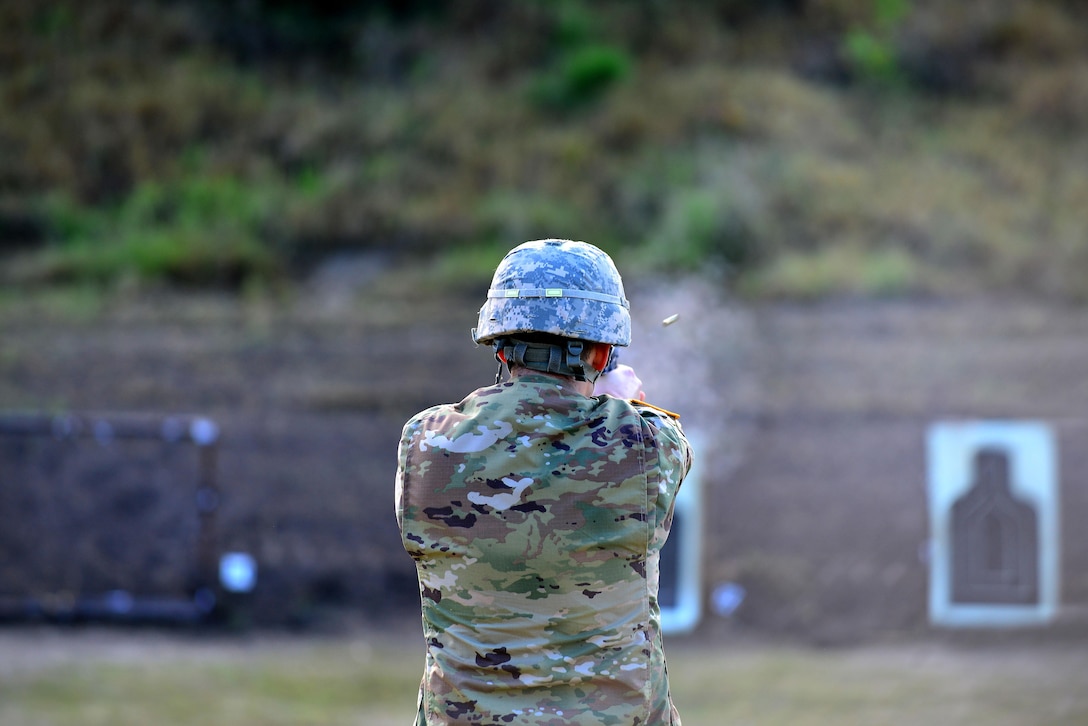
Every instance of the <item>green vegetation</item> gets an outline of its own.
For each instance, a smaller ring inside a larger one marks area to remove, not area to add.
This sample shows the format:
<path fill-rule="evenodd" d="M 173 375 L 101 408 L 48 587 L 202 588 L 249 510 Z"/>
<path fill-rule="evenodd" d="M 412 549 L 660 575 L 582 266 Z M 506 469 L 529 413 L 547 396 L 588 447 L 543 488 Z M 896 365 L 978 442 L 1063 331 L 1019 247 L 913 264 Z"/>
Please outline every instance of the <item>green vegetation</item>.
<path fill-rule="evenodd" d="M 579 48 L 563 58 L 559 66 L 538 79 L 532 88 L 532 99 L 544 109 L 568 110 L 580 107 L 599 99 L 607 89 L 630 74 L 630 60 L 622 50 L 604 45 L 592 45 Z"/>
<path fill-rule="evenodd" d="M 734 724 L 807 726 L 828 724 L 906 726 L 929 723 L 951 726 L 1042 724 L 1049 726 L 1074 726 L 1088 717 L 1088 701 L 1082 689 L 1083 653 L 1045 645 L 1032 648 L 959 650 L 932 645 L 817 651 L 786 647 L 731 646 L 715 650 L 672 646 L 669 658 L 674 697 L 686 725 L 703 726 Z M 111 657 L 108 642 L 101 652 L 57 664 L 16 669 L 0 681 L 0 719 L 6 724 L 52 726 L 108 724 L 119 726 L 154 723 L 257 725 L 296 724 L 325 725 L 366 723 L 370 726 L 404 723 L 412 717 L 423 658 L 415 647 L 374 646 L 359 640 L 337 645 L 300 641 L 283 644 L 166 645 L 129 638 L 124 657 Z M 54 639 L 50 652 L 56 654 L 61 642 Z"/>
<path fill-rule="evenodd" d="M 872 30 L 862 27 L 852 28 L 843 38 L 843 51 L 850 65 L 862 80 L 884 86 L 895 86 L 901 84 L 904 79 L 894 42 L 894 35 L 909 13 L 909 0 L 873 0 Z"/>
<path fill-rule="evenodd" d="M 251 279 L 271 277 L 278 272 L 279 259 L 270 236 L 260 236 L 285 192 L 250 187 L 236 179 L 197 176 L 170 183 L 144 182 L 120 203 L 92 206 L 63 199 L 48 202 L 46 216 L 53 246 L 24 261 L 20 273 L 24 279 L 46 282 L 106 282 L 136 278 L 190 285 L 210 283 L 235 288 Z"/>
<path fill-rule="evenodd" d="M 432 284 L 462 286 L 485 278 L 500 252 L 529 237 L 570 236 L 600 243 L 631 274 L 707 273 L 740 294 L 758 297 L 1012 293 L 1088 300 L 1088 187 L 1082 179 L 1088 144 L 1078 131 L 1088 120 L 1088 24 L 1076 6 L 1051 0 L 1012 0 L 984 8 L 904 0 L 658 3 L 470 0 L 438 9 L 427 3 L 370 3 L 367 11 L 283 0 L 269 5 L 143 2 L 60 3 L 45 7 L 0 0 L 0 199 L 0 283 L 26 290 L 61 285 L 114 290 L 161 286 L 266 289 L 287 285 L 329 252 L 378 250 L 429 264 Z"/>
<path fill-rule="evenodd" d="M 98 664 L 92 669 L 73 664 L 25 677 L 5 680 L 0 686 L 0 720 L 12 724 L 140 724 L 155 723 L 186 724 L 283 724 L 396 723 L 410 717 L 414 703 L 413 681 L 418 682 L 418 660 L 386 653 L 378 654 L 365 649 L 357 652 L 318 646 L 299 653 L 286 651 L 281 659 L 270 653 L 263 657 L 243 656 L 239 662 L 171 662 L 169 658 L 136 664 Z"/>

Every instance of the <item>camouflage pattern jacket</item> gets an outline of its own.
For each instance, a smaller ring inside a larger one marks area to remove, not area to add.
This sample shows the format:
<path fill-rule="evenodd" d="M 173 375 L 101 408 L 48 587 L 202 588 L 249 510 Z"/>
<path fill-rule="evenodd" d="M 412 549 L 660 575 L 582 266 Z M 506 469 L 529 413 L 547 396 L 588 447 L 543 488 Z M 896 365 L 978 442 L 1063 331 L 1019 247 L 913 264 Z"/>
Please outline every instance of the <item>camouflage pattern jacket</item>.
<path fill-rule="evenodd" d="M 649 405 L 604 396 L 584 397 L 565 379 L 530 372 L 496 386 L 479 389 L 457 404 L 435 406 L 416 415 L 403 428 L 396 485 L 396 511 L 404 546 L 417 564 L 427 658 L 416 724 L 649 725 L 681 724 L 671 700 L 659 624 L 658 558 L 671 526 L 675 495 L 691 464 L 691 449 L 675 417 Z"/>

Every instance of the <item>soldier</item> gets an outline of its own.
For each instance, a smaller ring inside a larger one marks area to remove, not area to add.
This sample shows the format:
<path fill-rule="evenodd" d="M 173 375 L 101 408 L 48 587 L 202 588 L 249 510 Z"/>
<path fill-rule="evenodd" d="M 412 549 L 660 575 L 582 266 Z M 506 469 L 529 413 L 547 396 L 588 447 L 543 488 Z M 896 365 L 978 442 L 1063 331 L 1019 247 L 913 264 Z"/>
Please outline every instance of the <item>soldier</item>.
<path fill-rule="evenodd" d="M 396 512 L 404 546 L 416 563 L 421 595 L 426 660 L 415 724 L 602 724 L 658 726 L 681 723 L 669 693 L 657 600 L 659 554 L 671 527 L 675 495 L 691 464 L 691 450 L 675 415 L 642 402 L 641 382 L 628 367 L 604 375 L 613 347 L 630 343 L 630 314 L 619 273 L 606 253 L 585 242 L 549 239 L 523 243 L 509 252 L 497 267 L 472 337 L 479 344 L 491 344 L 500 365 L 495 385 L 476 390 L 459 403 L 435 406 L 415 415 L 403 428 L 396 485 Z M 622 395 L 594 393 L 594 382 Z M 500 383 L 504 363 L 510 378 Z"/>

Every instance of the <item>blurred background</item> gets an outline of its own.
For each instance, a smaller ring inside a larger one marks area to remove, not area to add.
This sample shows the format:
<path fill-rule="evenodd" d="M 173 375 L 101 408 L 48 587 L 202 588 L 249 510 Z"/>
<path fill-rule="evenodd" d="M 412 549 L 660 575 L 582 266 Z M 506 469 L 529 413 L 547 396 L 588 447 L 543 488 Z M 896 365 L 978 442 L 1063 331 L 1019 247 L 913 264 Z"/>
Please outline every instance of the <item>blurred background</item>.
<path fill-rule="evenodd" d="M 1088 703 L 1075 679 L 1088 663 L 1088 553 L 1085 433 L 1088 402 L 1088 9 L 1073 0 L 769 0 L 323 0 L 173 0 L 0 3 L 0 719 L 5 723 L 400 723 L 410 718 L 422 659 L 414 568 L 399 544 L 391 492 L 401 424 L 416 411 L 491 382 L 496 364 L 468 336 L 492 271 L 506 250 L 530 238 L 589 240 L 614 256 L 633 306 L 634 344 L 620 356 L 638 370 L 650 401 L 677 412 L 699 446 L 698 496 L 684 525 L 699 530 L 694 544 L 671 556 L 692 565 L 697 616 L 668 638 L 678 704 L 690 723 L 1085 723 Z M 1053 449 L 1053 471 L 1011 469 L 1013 499 L 1038 513 L 1026 526 L 997 504 L 979 514 L 993 569 L 1026 550 L 1034 588 L 968 602 L 968 627 L 949 627 L 933 614 L 934 558 L 951 559 L 944 532 L 934 532 L 932 426 L 994 422 L 1039 424 Z M 1017 477 L 1046 479 L 1026 497 Z M 1028 621 L 1001 622 L 1010 607 Z"/>

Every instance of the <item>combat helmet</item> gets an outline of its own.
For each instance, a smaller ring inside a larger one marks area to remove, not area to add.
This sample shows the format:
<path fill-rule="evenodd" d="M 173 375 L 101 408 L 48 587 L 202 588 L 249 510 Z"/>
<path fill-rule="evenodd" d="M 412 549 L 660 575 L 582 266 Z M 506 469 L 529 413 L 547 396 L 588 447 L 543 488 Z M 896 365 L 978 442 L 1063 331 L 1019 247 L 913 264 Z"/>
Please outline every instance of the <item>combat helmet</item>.
<path fill-rule="evenodd" d="M 492 344 L 497 351 L 525 334 L 544 334 L 573 341 L 598 342 L 618 346 L 629 346 L 631 337 L 631 318 L 621 278 L 611 258 L 599 248 L 585 242 L 559 239 L 546 239 L 526 242 L 509 251 L 497 267 L 472 335 L 477 344 Z M 562 361 L 555 362 L 555 352 L 547 351 L 552 361 L 546 368 L 518 359 L 516 349 L 506 355 L 521 365 L 590 379 L 576 361 L 582 346 L 568 344 Z"/>

